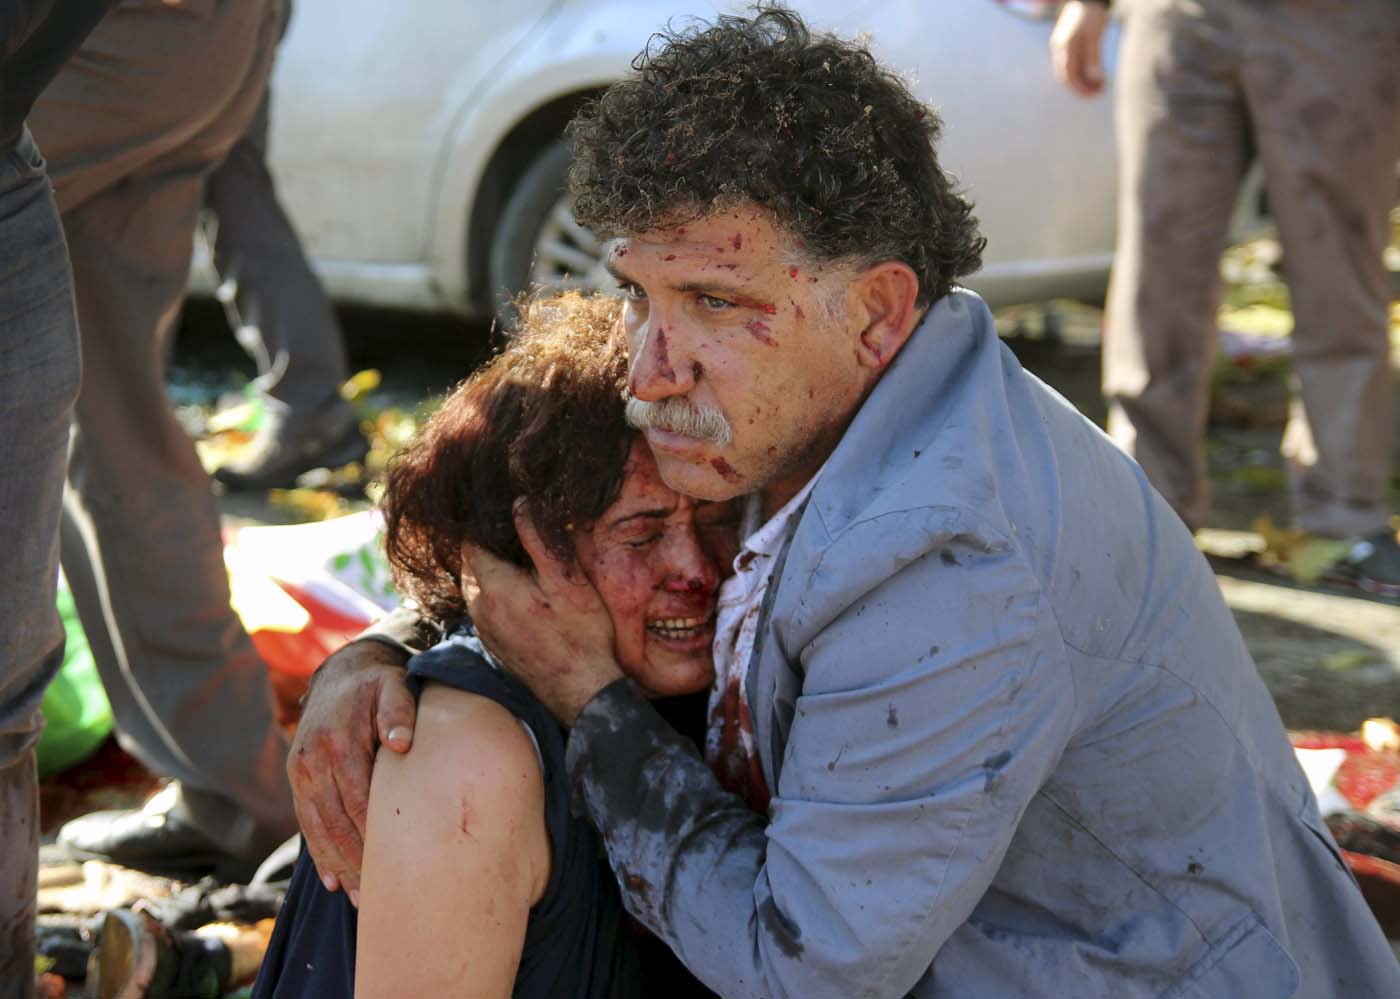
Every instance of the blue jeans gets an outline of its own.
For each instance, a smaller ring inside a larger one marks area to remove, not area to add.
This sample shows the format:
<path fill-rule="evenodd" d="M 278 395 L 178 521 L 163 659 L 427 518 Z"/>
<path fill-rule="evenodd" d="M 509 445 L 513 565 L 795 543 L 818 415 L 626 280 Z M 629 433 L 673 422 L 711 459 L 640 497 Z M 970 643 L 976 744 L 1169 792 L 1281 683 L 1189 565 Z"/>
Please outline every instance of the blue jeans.
<path fill-rule="evenodd" d="M 59 528 L 71 418 L 80 378 L 79 339 L 67 249 L 41 156 L 26 131 L 15 148 L 0 155 L 0 576 L 5 591 L 0 603 L 0 845 L 0 994 L 28 996 L 32 988 L 38 808 L 33 748 L 42 727 L 40 708 L 44 690 L 59 667 L 64 634 L 55 608 Z"/>

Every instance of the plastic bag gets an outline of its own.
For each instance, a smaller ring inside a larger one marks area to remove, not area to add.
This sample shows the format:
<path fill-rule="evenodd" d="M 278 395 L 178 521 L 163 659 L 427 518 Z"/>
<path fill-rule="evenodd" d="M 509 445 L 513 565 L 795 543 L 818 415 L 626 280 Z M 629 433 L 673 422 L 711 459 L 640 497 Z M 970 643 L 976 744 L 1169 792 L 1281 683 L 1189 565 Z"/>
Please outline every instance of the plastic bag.
<path fill-rule="evenodd" d="M 60 579 L 57 606 L 65 631 L 65 648 L 63 662 L 58 674 L 47 690 L 41 707 L 47 723 L 36 748 L 38 771 L 41 777 L 69 768 L 90 756 L 112 731 L 113 715 L 84 633 L 78 619 L 72 596 L 65 583 Z"/>

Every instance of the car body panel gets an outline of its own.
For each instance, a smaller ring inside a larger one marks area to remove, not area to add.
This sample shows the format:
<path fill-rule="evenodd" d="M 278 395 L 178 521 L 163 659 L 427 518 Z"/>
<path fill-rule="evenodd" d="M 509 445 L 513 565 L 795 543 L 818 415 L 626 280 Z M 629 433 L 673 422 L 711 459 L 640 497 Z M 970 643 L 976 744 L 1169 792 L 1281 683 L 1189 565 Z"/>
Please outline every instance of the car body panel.
<path fill-rule="evenodd" d="M 284 200 L 333 296 L 348 300 L 480 314 L 491 308 L 480 246 L 467 239 L 474 210 L 499 209 L 500 193 L 477 194 L 522 120 L 562 100 L 597 91 L 622 75 L 650 36 L 680 9 L 654 0 L 515 0 L 508 4 L 453 4 L 432 0 L 384 4 L 368 0 L 300 0 L 274 76 L 272 164 Z M 847 37 L 867 31 L 878 57 L 910 78 L 918 95 L 938 107 L 946 124 L 939 154 L 973 199 L 989 240 L 984 269 L 968 283 L 998 303 L 1056 295 L 1101 295 L 1111 254 L 1113 231 L 1113 139 L 1109 99 L 1078 100 L 1052 79 L 1048 52 L 1049 20 L 1022 18 L 993 0 L 941 0 L 936 19 L 922 0 L 872 0 L 862 3 L 810 0 L 795 5 L 812 23 Z M 688 3 L 684 12 L 710 18 L 717 10 L 740 11 L 739 3 Z M 525 165 L 511 161 L 511 177 Z"/>

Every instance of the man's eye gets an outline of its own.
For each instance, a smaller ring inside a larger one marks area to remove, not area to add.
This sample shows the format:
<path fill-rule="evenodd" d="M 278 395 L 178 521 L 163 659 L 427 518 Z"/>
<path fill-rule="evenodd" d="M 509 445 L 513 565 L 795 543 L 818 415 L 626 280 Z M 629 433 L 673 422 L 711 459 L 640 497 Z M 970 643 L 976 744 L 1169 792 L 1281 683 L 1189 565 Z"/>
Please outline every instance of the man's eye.
<path fill-rule="evenodd" d="M 721 311 L 732 307 L 732 303 L 726 300 L 709 295 L 701 294 L 698 298 L 699 303 L 708 310 L 713 311 Z"/>
<path fill-rule="evenodd" d="M 623 282 L 619 284 L 619 288 L 625 298 L 632 302 L 639 302 L 646 300 L 646 292 L 638 285 L 631 282 Z"/>

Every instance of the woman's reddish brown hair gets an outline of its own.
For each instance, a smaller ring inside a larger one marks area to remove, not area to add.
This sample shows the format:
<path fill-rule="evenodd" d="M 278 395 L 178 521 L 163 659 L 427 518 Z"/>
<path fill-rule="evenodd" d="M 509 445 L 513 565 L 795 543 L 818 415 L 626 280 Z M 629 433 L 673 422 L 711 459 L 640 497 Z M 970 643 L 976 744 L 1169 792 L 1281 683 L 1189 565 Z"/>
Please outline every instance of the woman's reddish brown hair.
<path fill-rule="evenodd" d="M 525 497 L 542 540 L 554 555 L 573 558 L 572 532 L 595 521 L 616 498 L 634 432 L 625 424 L 623 404 L 627 365 L 617 300 L 571 292 L 536 296 L 521 307 L 522 322 L 509 347 L 458 386 L 407 447 L 391 461 L 382 505 L 386 520 L 386 548 L 397 589 L 441 621 L 461 615 L 466 610 L 459 586 L 462 542 L 468 541 L 518 565 L 530 565 L 515 530 L 513 508 L 516 498 Z"/>

